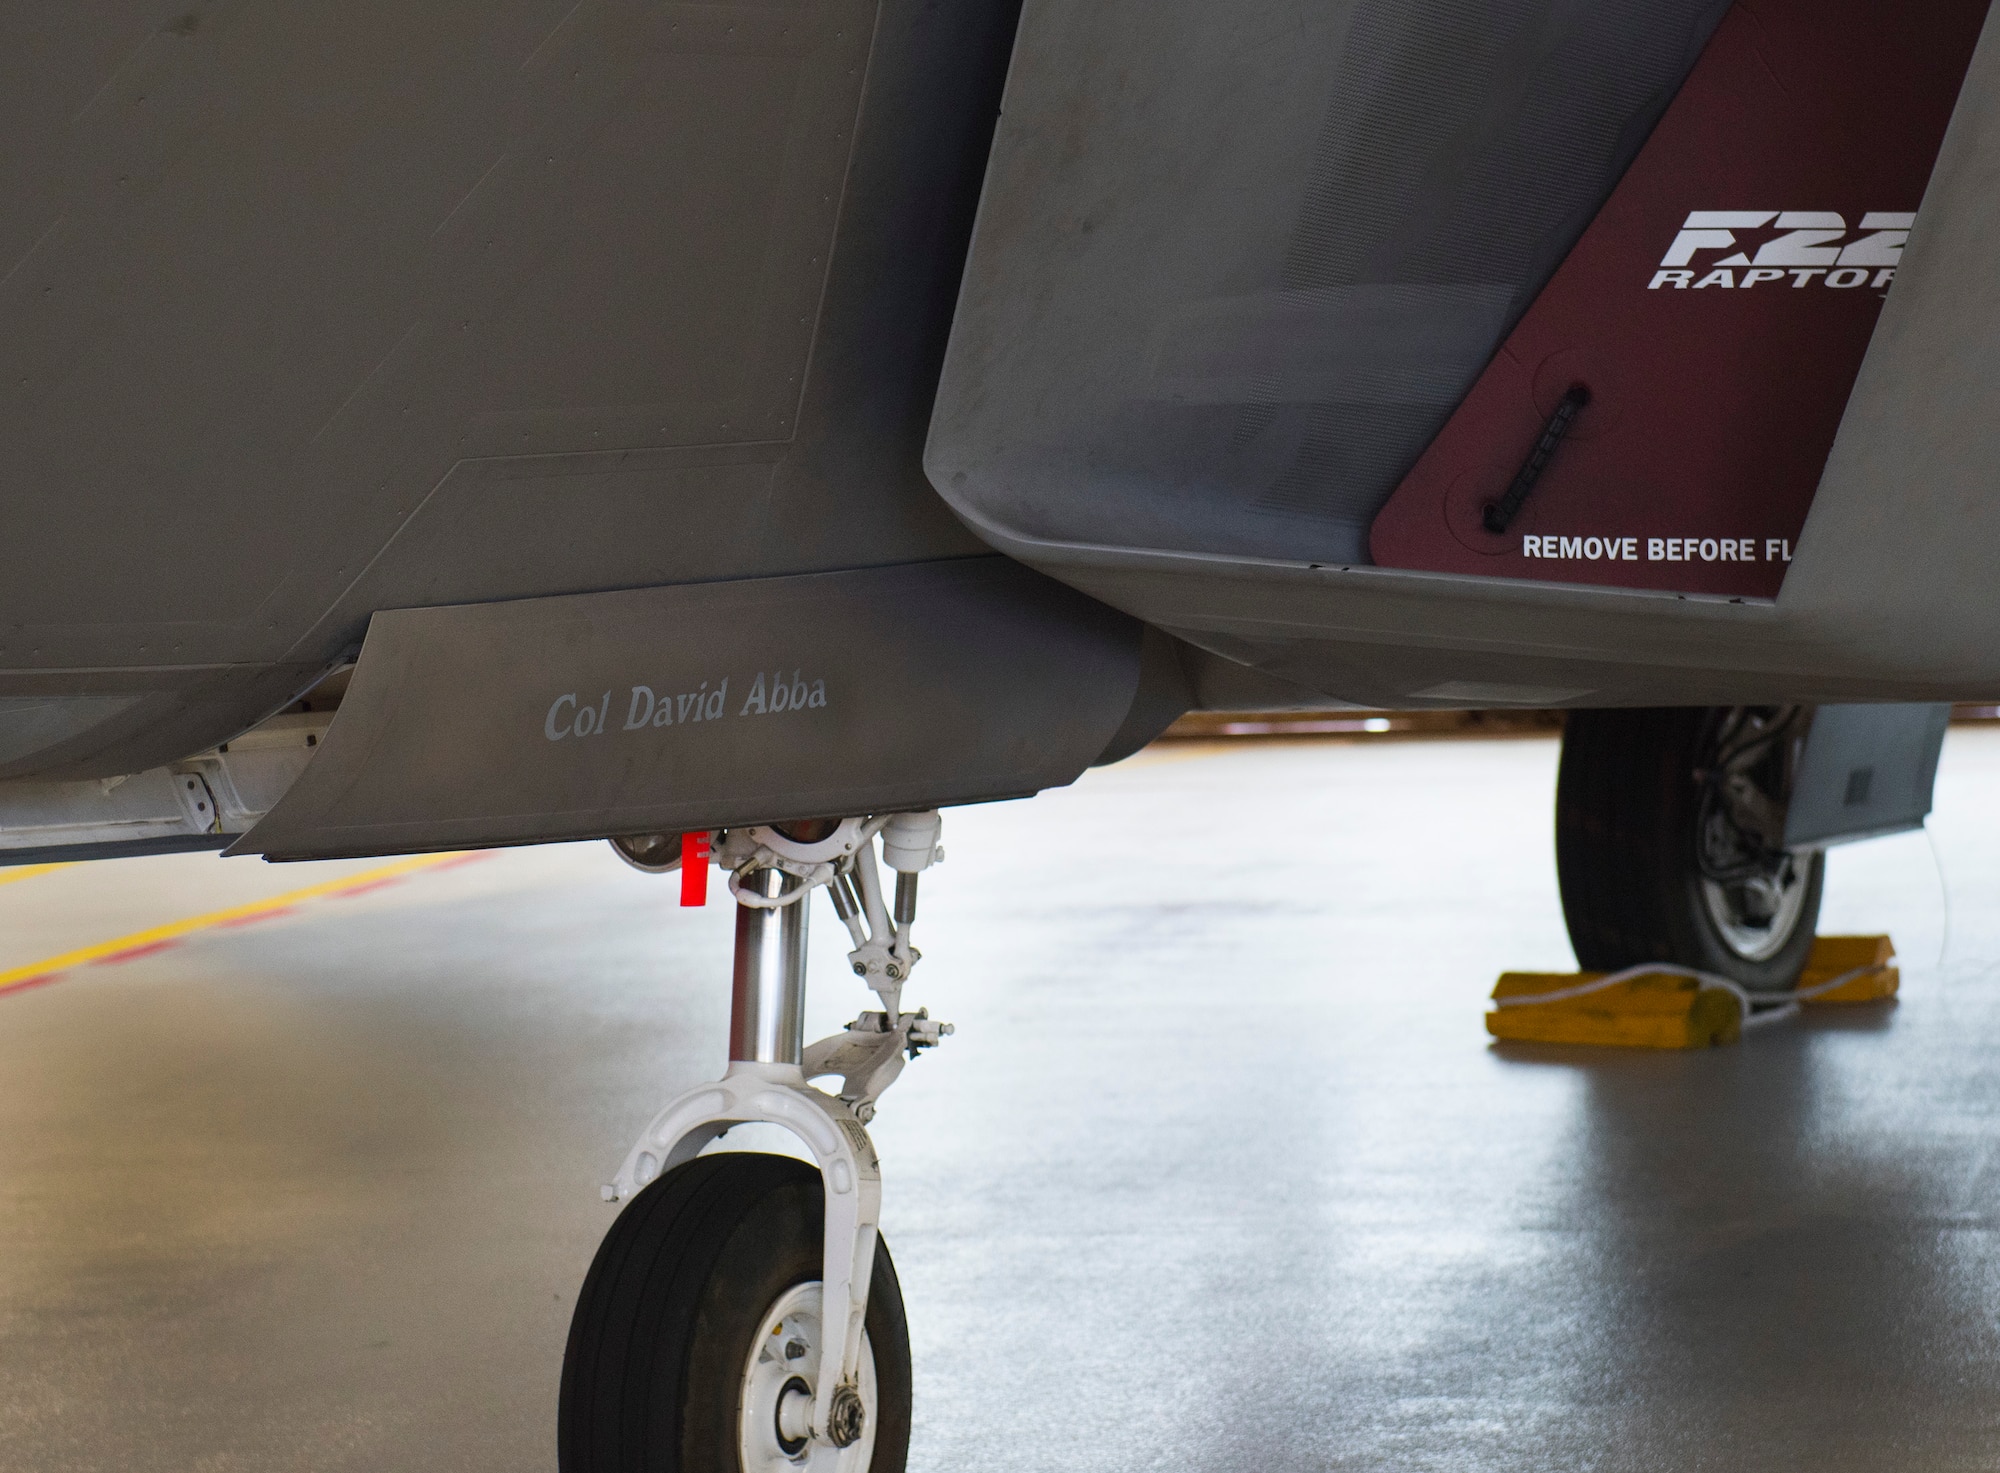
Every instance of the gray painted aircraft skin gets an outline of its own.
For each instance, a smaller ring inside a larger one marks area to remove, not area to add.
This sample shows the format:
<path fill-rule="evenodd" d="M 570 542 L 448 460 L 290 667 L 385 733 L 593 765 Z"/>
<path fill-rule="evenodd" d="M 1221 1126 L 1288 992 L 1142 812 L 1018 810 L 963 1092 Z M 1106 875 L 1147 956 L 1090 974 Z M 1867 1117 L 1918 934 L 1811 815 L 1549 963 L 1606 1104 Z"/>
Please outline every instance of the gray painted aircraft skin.
<path fill-rule="evenodd" d="M 1949 130 L 1899 206 L 1917 215 L 1801 530 L 1783 541 L 1782 591 L 1763 598 L 1535 576 L 1427 571 L 1371 561 L 1366 530 L 1666 131 L 1736 23 L 1716 0 L 1574 8 L 1536 0 L 1462 11 L 1401 0 L 1204 4 L 885 0 L 682 6 L 625 0 L 173 4 L 0 7 L 0 696 L 0 822 L 15 858 L 211 843 L 288 857 L 516 842 L 968 801 L 1036 791 L 1141 743 L 1187 707 L 1921 701 L 2000 698 L 2000 612 L 1985 552 L 2000 536 L 1992 244 L 2000 41 L 1972 53 Z M 1154 394 L 1241 401 L 1165 418 L 1085 398 L 1120 363 L 1148 365 Z M 1226 459 L 1275 424 L 1298 431 L 1282 466 Z M 1436 165 L 1475 132 L 1494 141 L 1462 169 Z"/>
<path fill-rule="evenodd" d="M 1951 700 L 2000 700 L 1998 546 L 2000 45 L 1983 0 L 1095 0 L 89 0 L 0 7 L 0 864 L 207 849 L 293 860 L 606 838 L 699 904 L 714 860 L 737 898 L 728 1073 L 667 1104 L 602 1191 L 620 1210 L 577 1299 L 557 1419 L 565 1468 L 900 1468 L 911 1421 L 907 1321 L 878 1226 L 881 1165 L 865 1127 L 884 1088 L 951 1027 L 904 1005 L 919 875 L 942 857 L 938 808 L 1035 794 L 1139 749 L 1188 709 L 1337 706 L 1574 707 L 1557 793 L 1558 872 L 1578 961 L 1595 973 L 1671 964 L 1742 1009 L 1788 1003 L 1813 945 L 1827 845 L 1922 824 Z M 809 897 L 823 885 L 856 946 L 847 961 L 882 1006 L 808 1047 L 803 1035 Z M 790 1129 L 818 1164 L 705 1147 L 744 1123 Z M 1056 1016 L 1059 1039 L 1104 1025 Z"/>

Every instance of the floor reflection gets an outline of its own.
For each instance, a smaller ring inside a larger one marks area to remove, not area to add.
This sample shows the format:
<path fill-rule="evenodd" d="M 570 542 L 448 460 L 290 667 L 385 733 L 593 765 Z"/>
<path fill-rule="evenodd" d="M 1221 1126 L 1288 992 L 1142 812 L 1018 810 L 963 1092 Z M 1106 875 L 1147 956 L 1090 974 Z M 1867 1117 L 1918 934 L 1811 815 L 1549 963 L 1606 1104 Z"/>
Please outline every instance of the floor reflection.
<path fill-rule="evenodd" d="M 918 1386 L 911 1473 L 1677 1470 L 1960 1470 L 2000 1462 L 2000 906 L 2000 732 L 1948 742 L 1936 825 L 1955 898 L 1945 962 L 1937 883 L 1920 838 L 1838 851 L 1830 862 L 1829 929 L 1891 929 L 1906 949 L 1900 1008 L 1810 1015 L 1698 1055 L 1494 1049 L 1479 1022 L 1496 971 L 1571 966 L 1556 904 L 1549 830 L 1553 743 L 1249 746 L 1111 768 L 1062 793 L 948 816 L 949 865 L 927 880 L 913 997 L 959 1032 L 907 1071 L 878 1116 L 886 1228 L 909 1300 Z M 608 1218 L 595 1186 L 662 1099 L 720 1067 L 729 916 L 676 910 L 670 890 L 594 846 L 516 851 L 426 883 L 92 972 L 0 1003 L 0 1467 L 127 1470 L 463 1467 L 546 1472 L 568 1302 Z M 150 903 L 212 909 L 210 858 L 0 891 L 43 931 L 107 926 L 146 875 Z M 812 1031 L 829 1031 L 865 1003 L 826 919 L 815 929 Z"/>

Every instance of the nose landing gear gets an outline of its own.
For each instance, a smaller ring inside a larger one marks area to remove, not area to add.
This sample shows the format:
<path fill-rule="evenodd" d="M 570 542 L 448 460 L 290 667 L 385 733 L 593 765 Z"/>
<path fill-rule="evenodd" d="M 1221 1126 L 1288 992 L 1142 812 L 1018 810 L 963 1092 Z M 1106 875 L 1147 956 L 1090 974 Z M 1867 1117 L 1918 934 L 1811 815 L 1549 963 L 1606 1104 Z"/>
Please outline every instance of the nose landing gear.
<path fill-rule="evenodd" d="M 918 874 L 941 857 L 938 816 L 932 812 L 798 829 L 757 829 L 727 834 L 716 847 L 738 901 L 729 1068 L 721 1080 L 685 1092 L 654 1117 L 604 1196 L 631 1199 L 602 1244 L 579 1297 L 565 1358 L 559 1414 L 559 1463 L 565 1473 L 779 1473 L 902 1473 L 911 1423 L 908 1335 L 894 1266 L 878 1232 L 880 1168 L 864 1124 L 905 1063 L 951 1030 L 900 1008 L 901 990 L 919 956 L 909 943 Z M 808 898 L 825 885 L 856 944 L 848 959 L 885 1006 L 807 1049 L 802 1036 Z M 818 1166 L 771 1154 L 698 1152 L 735 1123 L 780 1124 L 802 1140 Z M 897 878 L 895 921 L 886 909 L 875 860 L 876 835 Z M 812 1087 L 810 1079 L 838 1074 L 839 1096 Z"/>

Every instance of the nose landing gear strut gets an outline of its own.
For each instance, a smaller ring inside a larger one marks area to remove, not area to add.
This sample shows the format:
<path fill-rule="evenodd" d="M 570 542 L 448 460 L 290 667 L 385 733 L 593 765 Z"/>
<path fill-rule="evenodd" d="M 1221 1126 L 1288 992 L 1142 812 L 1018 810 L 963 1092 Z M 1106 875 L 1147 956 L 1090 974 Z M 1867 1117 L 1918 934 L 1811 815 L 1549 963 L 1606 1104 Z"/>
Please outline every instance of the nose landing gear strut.
<path fill-rule="evenodd" d="M 865 1125 L 905 1062 L 952 1030 L 900 1007 L 902 988 L 920 955 L 910 944 L 918 874 L 942 858 L 935 812 L 726 833 L 715 848 L 738 902 L 728 1069 L 721 1080 L 684 1092 L 654 1117 L 603 1194 L 609 1202 L 630 1199 L 598 1252 L 579 1298 L 565 1358 L 559 1418 L 559 1460 L 564 1473 L 609 1473 L 638 1467 L 668 1473 L 738 1473 L 806 1469 L 821 1473 L 901 1473 L 910 1429 L 908 1332 L 892 1260 L 879 1235 L 880 1167 Z M 856 945 L 848 960 L 884 1004 L 830 1039 L 803 1045 L 808 898 L 824 886 Z M 699 1154 L 734 1124 L 782 1125 L 810 1150 L 817 1168 L 792 1158 L 750 1153 Z M 878 838 L 896 879 L 894 919 L 885 903 L 874 852 Z M 838 1096 L 813 1087 L 811 1079 L 838 1075 Z"/>

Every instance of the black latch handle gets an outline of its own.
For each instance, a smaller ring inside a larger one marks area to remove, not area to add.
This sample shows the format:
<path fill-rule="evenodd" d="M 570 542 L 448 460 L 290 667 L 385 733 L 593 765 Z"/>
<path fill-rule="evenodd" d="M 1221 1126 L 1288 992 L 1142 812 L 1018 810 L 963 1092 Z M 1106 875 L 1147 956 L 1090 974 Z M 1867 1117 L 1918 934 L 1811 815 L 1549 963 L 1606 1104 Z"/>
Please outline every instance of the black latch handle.
<path fill-rule="evenodd" d="M 1484 507 L 1483 524 L 1488 533 L 1501 534 L 1505 532 L 1534 488 L 1581 409 L 1590 402 L 1590 391 L 1583 383 L 1576 383 L 1567 390 L 1504 496 Z"/>

